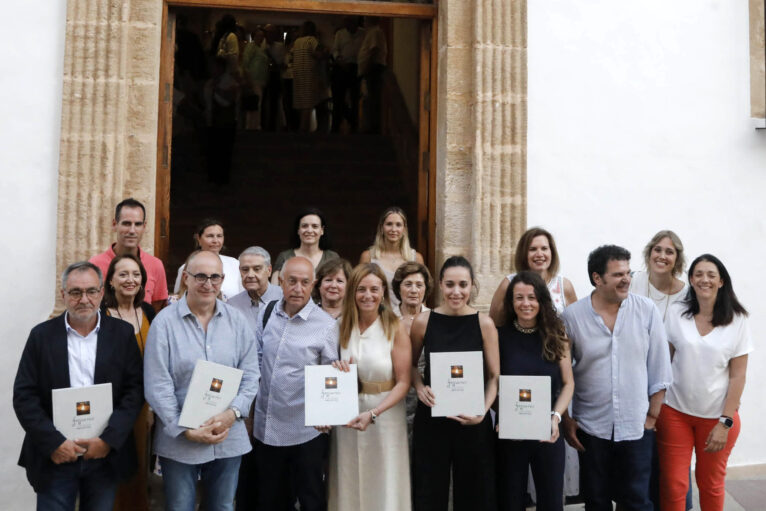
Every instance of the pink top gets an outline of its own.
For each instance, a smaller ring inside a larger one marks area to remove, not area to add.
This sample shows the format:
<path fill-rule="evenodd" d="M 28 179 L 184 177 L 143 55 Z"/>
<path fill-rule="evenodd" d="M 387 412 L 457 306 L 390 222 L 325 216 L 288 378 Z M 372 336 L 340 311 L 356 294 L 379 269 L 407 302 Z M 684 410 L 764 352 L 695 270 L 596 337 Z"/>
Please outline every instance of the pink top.
<path fill-rule="evenodd" d="M 147 282 L 145 288 L 145 294 L 144 301 L 150 303 L 158 301 L 166 301 L 168 297 L 167 281 L 164 266 L 160 259 L 143 251 L 138 247 L 139 257 L 147 273 Z M 100 268 L 105 279 L 108 267 L 115 255 L 112 245 L 104 252 L 90 258 L 89 262 L 93 263 Z"/>

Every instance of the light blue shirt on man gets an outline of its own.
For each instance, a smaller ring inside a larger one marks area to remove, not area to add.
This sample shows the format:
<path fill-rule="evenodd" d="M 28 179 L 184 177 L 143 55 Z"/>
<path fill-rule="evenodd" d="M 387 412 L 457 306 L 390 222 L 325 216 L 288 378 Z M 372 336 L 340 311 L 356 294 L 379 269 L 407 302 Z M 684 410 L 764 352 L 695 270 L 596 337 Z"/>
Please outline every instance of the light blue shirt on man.
<path fill-rule="evenodd" d="M 256 300 L 251 298 L 247 290 L 237 294 L 229 299 L 226 303 L 236 308 L 242 312 L 248 320 L 253 331 L 255 332 L 257 319 L 261 309 L 266 306 L 269 302 L 281 299 L 283 295 L 282 288 L 269 282 L 267 290 Z"/>
<path fill-rule="evenodd" d="M 598 438 L 617 441 L 636 440 L 642 438 L 650 396 L 669 387 L 672 381 L 672 372 L 666 332 L 659 312 L 650 299 L 630 293 L 620 306 L 613 331 L 609 330 L 600 315 L 594 310 L 590 296 L 581 299 L 564 310 L 562 317 L 568 336 L 572 342 L 572 351 L 575 391 L 572 405 L 573 416 L 585 432 Z"/>
<path fill-rule="evenodd" d="M 302 444 L 315 438 L 320 434 L 314 427 L 305 427 L 304 366 L 328 364 L 338 359 L 338 326 L 336 321 L 311 300 L 293 317 L 289 317 L 283 310 L 284 300 L 280 300 L 274 307 L 264 330 L 262 325 L 265 306 L 261 309 L 257 323 L 256 335 L 261 375 L 259 394 L 255 407 L 253 435 L 258 440 L 270 446 L 289 446 Z"/>
<path fill-rule="evenodd" d="M 223 443 L 212 445 L 194 442 L 185 438 L 184 433 L 188 429 L 177 425 L 196 362 L 201 359 L 244 370 L 239 390 L 231 405 L 239 409 L 243 417 L 247 415 L 258 388 L 259 370 L 255 336 L 246 319 L 239 311 L 216 299 L 216 309 L 205 331 L 189 308 L 184 295 L 178 302 L 162 310 L 156 317 L 150 327 L 144 354 L 144 373 L 145 397 L 157 417 L 154 439 L 154 451 L 157 455 L 188 464 L 200 464 L 223 458 L 238 456 L 251 451 L 251 446 L 244 423 L 236 420 Z"/>

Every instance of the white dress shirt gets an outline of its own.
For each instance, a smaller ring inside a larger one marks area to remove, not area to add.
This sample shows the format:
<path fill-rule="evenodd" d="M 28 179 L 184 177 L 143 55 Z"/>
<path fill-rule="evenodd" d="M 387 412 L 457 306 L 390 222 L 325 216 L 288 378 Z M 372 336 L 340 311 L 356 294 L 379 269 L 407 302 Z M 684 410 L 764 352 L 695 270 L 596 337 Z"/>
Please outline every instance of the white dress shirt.
<path fill-rule="evenodd" d="M 68 312 L 65 316 L 65 323 L 67 335 L 68 361 L 70 384 L 71 387 L 80 387 L 93 385 L 96 359 L 97 341 L 98 332 L 100 328 L 100 312 L 98 312 L 96 325 L 94 329 L 85 336 L 83 336 L 70 326 L 68 319 Z"/>

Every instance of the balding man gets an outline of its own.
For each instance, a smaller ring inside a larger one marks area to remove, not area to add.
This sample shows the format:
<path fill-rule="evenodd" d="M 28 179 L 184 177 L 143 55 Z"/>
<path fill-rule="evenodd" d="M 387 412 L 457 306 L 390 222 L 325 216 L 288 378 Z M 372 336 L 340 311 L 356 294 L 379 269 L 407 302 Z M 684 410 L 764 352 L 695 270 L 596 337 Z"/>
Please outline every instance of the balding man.
<path fill-rule="evenodd" d="M 323 477 L 323 468 L 328 439 L 326 434 L 320 434 L 315 428 L 304 426 L 304 366 L 330 363 L 338 358 L 338 330 L 336 321 L 309 299 L 315 282 L 314 268 L 308 258 L 294 257 L 286 262 L 279 276 L 284 297 L 274 304 L 263 308 L 259 315 L 256 332 L 258 355 L 262 376 L 255 408 L 254 429 L 258 467 L 258 509 L 287 509 L 290 494 L 297 496 L 301 509 L 307 511 L 324 510 L 326 505 Z"/>
<path fill-rule="evenodd" d="M 204 489 L 204 509 L 232 509 L 241 457 L 252 449 L 243 421 L 257 392 L 259 372 L 253 332 L 243 315 L 217 298 L 223 278 L 223 267 L 218 254 L 202 250 L 189 260 L 183 274 L 188 291 L 179 301 L 158 314 L 151 326 L 146 344 L 144 360 L 146 399 L 154 411 L 157 419 L 154 440 L 154 452 L 160 457 L 167 509 L 194 510 L 197 478 L 199 473 Z M 177 425 L 196 361 L 201 359 L 241 369 L 243 374 L 238 393 L 227 410 L 215 416 L 195 430 Z"/>

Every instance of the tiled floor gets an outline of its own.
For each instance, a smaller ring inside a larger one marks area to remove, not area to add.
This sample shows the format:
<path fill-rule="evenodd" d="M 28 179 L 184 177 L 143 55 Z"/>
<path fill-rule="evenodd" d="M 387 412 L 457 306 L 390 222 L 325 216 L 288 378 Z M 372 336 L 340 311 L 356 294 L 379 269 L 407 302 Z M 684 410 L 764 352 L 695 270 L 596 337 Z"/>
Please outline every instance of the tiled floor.
<path fill-rule="evenodd" d="M 730 467 L 727 476 L 727 493 L 723 511 L 766 511 L 766 464 L 746 467 Z M 696 485 L 693 481 L 694 505 L 693 511 L 700 511 Z M 579 511 L 584 510 L 584 504 L 565 506 L 565 511 Z"/>

